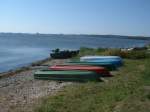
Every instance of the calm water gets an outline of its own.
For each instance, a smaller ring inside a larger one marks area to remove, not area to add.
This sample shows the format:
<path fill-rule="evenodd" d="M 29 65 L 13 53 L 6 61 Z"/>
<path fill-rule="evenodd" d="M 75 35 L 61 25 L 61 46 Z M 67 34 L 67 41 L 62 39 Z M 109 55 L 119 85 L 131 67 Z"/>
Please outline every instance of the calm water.
<path fill-rule="evenodd" d="M 127 39 L 111 38 L 105 38 L 101 36 L 99 37 L 85 36 L 81 35 L 76 36 L 62 35 L 51 35 L 47 36 L 39 35 L 0 35 L 0 72 L 3 72 L 12 69 L 16 69 L 14 68 L 19 67 L 30 64 L 31 62 L 43 59 L 49 56 L 49 54 L 51 50 L 56 48 L 65 49 L 78 49 L 81 47 L 88 47 L 97 48 L 95 47 L 119 48 L 132 47 L 139 46 L 143 46 L 148 43 L 150 42 L 146 40 L 143 40 Z"/>

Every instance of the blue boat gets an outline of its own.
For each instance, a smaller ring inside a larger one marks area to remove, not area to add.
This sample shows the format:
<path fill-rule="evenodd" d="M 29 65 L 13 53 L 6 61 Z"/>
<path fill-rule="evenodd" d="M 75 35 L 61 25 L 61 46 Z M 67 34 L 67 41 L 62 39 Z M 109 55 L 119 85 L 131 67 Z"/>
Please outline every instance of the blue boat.
<path fill-rule="evenodd" d="M 118 56 L 100 56 L 97 55 L 93 56 L 86 56 L 80 57 L 81 62 L 82 61 L 91 60 L 106 60 L 104 59 L 111 60 L 121 60 L 122 62 L 122 58 Z"/>
<path fill-rule="evenodd" d="M 89 60 L 91 61 L 87 60 L 89 61 L 81 61 L 84 62 L 88 62 L 101 63 L 110 63 L 116 66 L 117 67 L 119 67 L 123 65 L 123 62 L 122 61 L 114 60 Z"/>
<path fill-rule="evenodd" d="M 123 65 L 123 61 L 121 57 L 117 56 L 83 56 L 85 57 L 81 57 L 80 60 L 80 61 L 84 62 L 88 62 L 101 63 L 110 63 L 116 66 L 117 67 L 119 67 Z"/>

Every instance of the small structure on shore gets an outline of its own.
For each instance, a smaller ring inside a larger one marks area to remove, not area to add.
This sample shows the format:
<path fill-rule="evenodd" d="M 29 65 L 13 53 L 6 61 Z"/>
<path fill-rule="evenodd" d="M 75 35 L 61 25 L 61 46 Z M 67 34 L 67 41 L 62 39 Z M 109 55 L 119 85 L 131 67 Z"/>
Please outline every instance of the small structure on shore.
<path fill-rule="evenodd" d="M 121 49 L 121 51 L 137 51 L 148 50 L 148 46 L 145 46 L 141 47 L 134 47 L 125 49 Z"/>

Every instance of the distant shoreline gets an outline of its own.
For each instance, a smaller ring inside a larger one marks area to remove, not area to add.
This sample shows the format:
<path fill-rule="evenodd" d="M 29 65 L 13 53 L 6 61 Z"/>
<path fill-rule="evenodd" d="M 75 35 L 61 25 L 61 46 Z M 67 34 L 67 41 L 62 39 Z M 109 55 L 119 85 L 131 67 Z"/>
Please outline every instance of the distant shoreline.
<path fill-rule="evenodd" d="M 89 36 L 93 37 L 106 38 L 115 38 L 128 39 L 143 40 L 150 40 L 150 36 L 135 36 L 121 35 L 106 35 L 108 34 L 104 35 L 90 34 L 50 34 L 36 33 L 6 33 L 0 32 L 0 37 L 5 36 L 26 36 L 30 35 L 38 37 L 37 36 L 49 37 L 58 36 L 62 37 L 60 36 L 67 36 L 65 37 L 69 36 L 68 37 L 72 36 L 76 37 L 81 36 Z"/>

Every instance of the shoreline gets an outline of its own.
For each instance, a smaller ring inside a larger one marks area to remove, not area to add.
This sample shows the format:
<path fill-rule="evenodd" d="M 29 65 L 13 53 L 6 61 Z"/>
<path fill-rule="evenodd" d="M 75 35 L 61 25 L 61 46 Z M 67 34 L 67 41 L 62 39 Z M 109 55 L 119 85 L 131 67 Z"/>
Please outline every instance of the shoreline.
<path fill-rule="evenodd" d="M 55 95 L 57 96 L 59 92 L 63 91 L 66 87 L 74 85 L 79 83 L 71 82 L 64 82 L 56 81 L 44 80 L 40 80 L 34 79 L 34 74 L 35 70 L 40 69 L 39 67 L 45 67 L 48 65 L 62 64 L 66 62 L 68 59 L 53 59 L 49 57 L 40 61 L 32 62 L 29 66 L 25 67 L 22 67 L 18 69 L 7 72 L 0 78 L 0 108 L 1 108 L 0 112 L 11 112 L 9 111 L 18 112 L 33 112 L 34 108 L 42 105 L 42 102 L 43 98 L 47 98 L 47 96 L 52 96 L 52 99 Z M 142 68 L 145 66 L 145 61 L 140 61 L 138 58 L 137 60 L 133 59 L 131 61 L 130 57 L 129 60 L 125 60 L 128 65 L 118 71 L 113 73 L 113 74 L 117 76 L 110 78 L 112 79 L 105 79 L 104 77 L 104 83 L 102 83 L 107 85 L 103 87 L 111 87 L 109 88 L 113 87 L 108 85 L 113 85 L 115 88 L 113 88 L 112 97 L 113 99 L 114 92 L 116 93 L 116 85 L 120 84 L 124 85 L 124 83 L 120 82 L 120 79 L 124 80 L 126 76 L 125 77 L 124 73 L 127 73 L 128 79 L 132 78 L 132 74 L 133 70 L 136 74 L 137 69 L 140 69 L 143 74 L 143 72 L 142 71 L 146 68 Z M 75 89 L 75 91 L 79 90 L 81 94 L 81 96 L 85 96 L 81 93 L 82 92 L 85 92 L 87 96 L 88 91 L 92 90 L 91 91 L 90 93 L 92 93 L 93 88 L 98 87 L 97 84 L 99 85 L 100 83 L 93 83 L 97 85 L 95 86 L 91 86 L 94 84 L 90 83 L 86 83 L 83 85 L 79 85 L 79 89 Z M 102 51 L 84 49 L 84 50 L 80 52 L 87 51 L 93 52 L 95 55 L 98 52 L 107 54 L 107 52 Z M 76 96 L 75 97 L 71 97 L 71 100 L 77 96 L 76 91 L 72 94 Z M 102 92 L 100 88 L 102 87 L 100 86 L 99 86 L 100 92 L 97 93 L 97 95 Z M 85 55 L 89 52 L 85 52 L 81 55 Z M 134 82 L 134 80 L 127 80 L 130 82 Z M 82 88 L 85 84 L 85 89 L 82 90 Z M 120 91 L 124 90 L 124 88 L 120 88 Z M 140 73 L 136 75 L 141 77 Z M 107 93 L 111 92 L 105 89 Z M 67 90 L 69 93 L 69 96 L 71 92 L 69 92 L 70 90 Z M 90 89 L 86 88 L 88 87 L 92 87 Z M 131 87 L 130 83 L 128 87 Z M 145 60 L 147 60 L 148 61 L 149 60 L 145 58 Z M 128 69 L 131 67 L 133 69 Z M 116 81 L 114 80 L 118 77 Z M 74 90 L 72 88 L 71 86 L 71 90 Z M 104 95 L 107 94 L 104 92 Z M 133 78 L 133 79 L 137 79 L 135 78 Z"/>
<path fill-rule="evenodd" d="M 40 60 L 32 62 L 28 65 L 22 67 L 18 67 L 14 69 L 6 71 L 7 72 L 0 72 L 0 79 L 3 78 L 11 76 L 16 74 L 22 72 L 29 70 L 32 70 L 34 68 L 32 67 L 44 66 L 42 67 L 46 66 L 45 67 L 49 65 L 47 64 L 45 65 L 44 63 L 54 60 L 56 60 L 51 58 L 52 57 L 47 57 L 47 58 Z M 149 48 L 150 44 L 148 44 L 145 46 L 140 48 L 144 48 L 144 47 L 148 48 L 149 51 Z M 126 50 L 128 50 L 127 47 Z"/>
<path fill-rule="evenodd" d="M 3 78 L 5 78 L 16 74 L 22 72 L 29 70 L 30 70 L 34 69 L 32 67 L 36 66 L 40 66 L 45 63 L 52 60 L 52 58 L 50 57 L 37 61 L 33 62 L 32 61 L 29 65 L 21 67 L 17 67 L 16 69 L 9 70 L 5 72 L 1 72 L 0 75 L 0 79 Z"/>
<path fill-rule="evenodd" d="M 40 80 L 34 79 L 34 73 L 37 68 L 35 69 L 34 67 L 38 66 L 43 65 L 60 64 L 65 62 L 67 60 L 61 60 L 55 59 L 47 58 L 45 59 L 31 63 L 30 65 L 26 67 L 22 67 L 8 72 L 3 73 L 2 77 L 1 75 L 0 78 L 0 110 L 1 108 L 0 112 L 11 112 L 9 111 L 18 112 L 32 112 L 34 108 L 32 108 L 36 105 L 39 105 L 40 101 L 40 99 L 46 96 L 53 95 L 60 91 L 66 86 L 73 84 L 72 82 L 64 82 L 56 81 L 44 80 Z"/>

